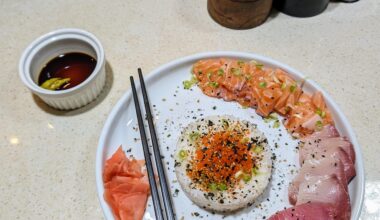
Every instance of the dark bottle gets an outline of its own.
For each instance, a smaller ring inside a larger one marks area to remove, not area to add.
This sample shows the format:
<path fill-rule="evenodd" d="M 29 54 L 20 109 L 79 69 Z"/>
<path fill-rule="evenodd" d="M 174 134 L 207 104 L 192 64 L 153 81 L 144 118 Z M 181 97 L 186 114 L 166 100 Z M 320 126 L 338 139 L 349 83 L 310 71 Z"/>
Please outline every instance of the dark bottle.
<path fill-rule="evenodd" d="M 274 7 L 278 9 L 280 11 L 284 13 L 292 16 L 301 17 L 309 17 L 317 15 L 323 12 L 326 8 L 329 2 L 329 0 L 274 0 Z M 343 2 L 354 2 L 359 0 L 340 0 Z"/>

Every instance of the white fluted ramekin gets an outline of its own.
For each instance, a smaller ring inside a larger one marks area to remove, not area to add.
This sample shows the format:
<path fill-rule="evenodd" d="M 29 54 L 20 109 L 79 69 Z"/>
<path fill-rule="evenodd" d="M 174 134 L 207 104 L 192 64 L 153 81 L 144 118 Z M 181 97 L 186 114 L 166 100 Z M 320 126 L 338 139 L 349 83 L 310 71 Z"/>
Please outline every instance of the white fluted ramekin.
<path fill-rule="evenodd" d="M 33 42 L 26 48 L 21 57 L 19 64 L 19 74 L 24 84 L 35 94 L 50 106 L 62 110 L 68 110 L 81 107 L 93 101 L 101 92 L 105 84 L 106 75 L 105 74 L 105 59 L 104 50 L 98 39 L 92 34 L 86 31 L 78 29 L 60 29 L 46 34 L 40 37 Z M 38 85 L 38 77 L 44 65 L 51 60 L 61 54 L 70 52 L 79 52 L 84 53 L 96 58 L 97 62 L 94 70 L 88 78 L 80 84 L 67 90 L 53 91 L 42 88 Z"/>

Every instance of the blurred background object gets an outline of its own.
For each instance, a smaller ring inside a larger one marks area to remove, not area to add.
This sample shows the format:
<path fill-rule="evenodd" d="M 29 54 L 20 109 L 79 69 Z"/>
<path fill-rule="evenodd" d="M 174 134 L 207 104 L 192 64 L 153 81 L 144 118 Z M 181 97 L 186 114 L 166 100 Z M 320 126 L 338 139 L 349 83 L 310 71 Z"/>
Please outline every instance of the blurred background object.
<path fill-rule="evenodd" d="M 215 21 L 223 26 L 234 29 L 248 29 L 253 28 L 260 25 L 265 21 L 269 14 L 272 7 L 273 0 L 208 0 L 208 11 L 210 15 Z"/>
<path fill-rule="evenodd" d="M 280 11 L 286 14 L 297 17 L 310 17 L 315 16 L 321 13 L 326 9 L 328 4 L 330 0 L 274 0 L 274 7 Z M 340 0 L 343 2 L 355 2 L 359 0 L 357 0 Z"/>

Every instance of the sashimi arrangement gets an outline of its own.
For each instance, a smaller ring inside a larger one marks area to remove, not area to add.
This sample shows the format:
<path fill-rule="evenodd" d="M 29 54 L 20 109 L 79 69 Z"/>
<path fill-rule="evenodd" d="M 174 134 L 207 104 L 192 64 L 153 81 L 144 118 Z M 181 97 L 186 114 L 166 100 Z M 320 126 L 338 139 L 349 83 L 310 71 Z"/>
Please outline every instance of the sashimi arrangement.
<path fill-rule="evenodd" d="M 355 151 L 348 138 L 341 136 L 335 127 L 332 115 L 326 105 L 322 93 L 318 91 L 310 94 L 303 91 L 304 82 L 299 83 L 282 69 L 268 67 L 258 62 L 226 58 L 201 59 L 192 65 L 192 79 L 183 82 L 184 89 L 189 89 L 196 84 L 205 95 L 229 101 L 236 101 L 245 108 L 254 108 L 258 114 L 266 120 L 277 119 L 276 114 L 281 116 L 285 128 L 292 136 L 300 141 L 298 148 L 298 156 L 300 167 L 297 174 L 288 187 L 288 200 L 293 207 L 282 209 L 266 218 L 273 220 L 290 219 L 321 220 L 336 219 L 347 220 L 351 218 L 351 208 L 348 184 L 356 176 L 355 163 Z M 265 135 L 251 122 L 224 114 L 198 118 L 182 129 L 173 158 L 175 173 L 180 186 L 190 200 L 203 209 L 212 211 L 221 212 L 225 215 L 251 205 L 259 195 L 263 193 L 271 179 L 273 165 L 271 157 L 272 153 Z M 144 214 L 150 192 L 150 188 L 145 174 L 143 161 L 127 158 L 120 147 L 106 163 L 103 172 L 104 198 L 112 210 L 115 219 L 142 219 Z"/>
<path fill-rule="evenodd" d="M 237 101 L 242 105 L 248 107 L 256 108 L 256 112 L 266 118 L 270 113 L 275 112 L 285 116 L 284 125 L 293 136 L 298 137 L 302 137 L 312 133 L 317 130 L 321 129 L 324 125 L 333 124 L 331 115 L 325 104 L 321 92 L 316 92 L 311 96 L 303 92 L 301 86 L 294 80 L 287 73 L 280 69 L 274 69 L 265 67 L 261 64 L 254 61 L 248 62 L 232 59 L 221 58 L 217 59 L 200 60 L 194 64 L 192 72 L 198 81 L 198 85 L 205 94 L 212 97 L 222 98 L 226 101 Z"/>
<path fill-rule="evenodd" d="M 236 101 L 244 106 L 256 108 L 256 112 L 264 117 L 269 116 L 272 112 L 276 112 L 284 117 L 284 125 L 293 136 L 301 139 L 299 154 L 301 168 L 298 174 L 289 187 L 289 200 L 295 207 L 283 211 L 271 217 L 271 219 L 288 219 L 294 217 L 298 219 L 350 219 L 350 200 L 347 186 L 355 174 L 355 153 L 351 144 L 346 138 L 340 136 L 335 127 L 330 113 L 320 92 L 310 95 L 303 92 L 302 87 L 285 72 L 280 69 L 272 69 L 254 61 L 248 62 L 224 58 L 201 60 L 195 63 L 192 71 L 198 82 L 197 84 L 206 95 L 213 97 L 222 98 L 226 101 Z M 312 208 L 314 212 L 305 211 Z M 318 209 L 318 214 L 314 213 Z"/>

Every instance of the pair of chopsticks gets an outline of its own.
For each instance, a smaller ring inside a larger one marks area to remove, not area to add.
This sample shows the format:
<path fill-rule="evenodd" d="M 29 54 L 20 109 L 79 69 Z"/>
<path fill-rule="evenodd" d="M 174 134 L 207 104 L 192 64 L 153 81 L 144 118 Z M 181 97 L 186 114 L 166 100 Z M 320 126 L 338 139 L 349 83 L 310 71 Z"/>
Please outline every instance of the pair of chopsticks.
<path fill-rule="evenodd" d="M 144 123 L 139 103 L 139 101 L 134 81 L 133 76 L 130 77 L 131 87 L 132 85 L 133 97 L 136 111 L 140 133 L 148 175 L 149 183 L 151 187 L 151 192 L 155 211 L 155 215 L 157 220 L 165 220 L 164 215 L 169 220 L 175 220 L 173 208 L 170 194 L 161 157 L 154 125 L 153 122 L 153 117 L 151 113 L 150 106 L 144 81 L 141 69 L 138 67 L 138 72 L 144 103 L 147 118 L 151 137 L 154 155 L 155 162 L 158 174 L 161 190 L 162 200 L 164 205 L 164 209 L 162 208 L 161 201 L 155 179 L 155 175 L 153 170 L 153 166 L 150 155 L 147 138 L 145 131 Z"/>

